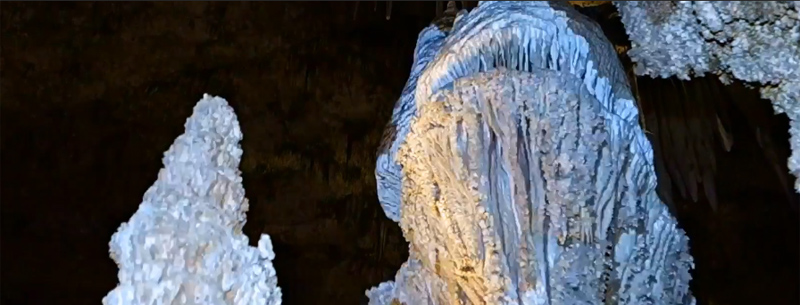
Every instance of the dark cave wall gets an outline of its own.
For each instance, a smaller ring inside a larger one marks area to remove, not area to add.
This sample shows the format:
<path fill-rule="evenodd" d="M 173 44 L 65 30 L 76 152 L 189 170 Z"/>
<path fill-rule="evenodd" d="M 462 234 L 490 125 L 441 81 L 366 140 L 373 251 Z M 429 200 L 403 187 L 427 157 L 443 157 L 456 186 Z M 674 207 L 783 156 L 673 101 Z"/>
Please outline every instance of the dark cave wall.
<path fill-rule="evenodd" d="M 383 128 L 410 69 L 411 55 L 419 29 L 430 20 L 403 12 L 404 6 L 395 5 L 391 22 L 364 4 L 354 20 L 351 4 L 250 2 L 244 3 L 2 3 L 2 21 L 2 174 L 3 304 L 96 304 L 116 283 L 116 267 L 108 256 L 110 235 L 135 212 L 144 192 L 155 180 L 162 154 L 179 134 L 195 102 L 205 93 L 226 97 L 238 113 L 244 136 L 242 171 L 251 206 L 245 231 L 252 239 L 262 232 L 271 234 L 277 253 L 275 264 L 287 304 L 356 304 L 368 287 L 390 278 L 405 259 L 407 248 L 398 227 L 384 217 L 375 196 L 374 155 Z"/>
<path fill-rule="evenodd" d="M 800 225 L 796 208 L 797 193 L 790 194 L 795 198 L 788 198 L 784 192 L 784 183 L 777 176 L 767 156 L 757 142 L 754 127 L 748 123 L 759 114 L 769 113 L 771 120 L 759 121 L 761 130 L 775 131 L 775 152 L 788 157 L 788 119 L 785 115 L 775 116 L 768 101 L 758 99 L 758 92 L 752 89 L 746 90 L 738 85 L 726 88 L 733 94 L 719 95 L 717 101 L 727 104 L 730 118 L 734 122 L 729 128 L 735 140 L 730 152 L 725 152 L 720 144 L 715 143 L 711 148 L 717 164 L 715 177 L 718 206 L 714 212 L 709 202 L 702 194 L 697 202 L 682 197 L 676 189 L 672 192 L 677 204 L 677 219 L 690 237 L 690 248 L 696 264 L 691 287 L 700 304 L 800 304 Z M 781 165 L 783 173 L 788 173 L 784 156 Z M 682 103 L 693 102 L 685 99 Z M 653 126 L 657 122 L 649 121 Z"/>
<path fill-rule="evenodd" d="M 277 253 L 275 263 L 286 304 L 357 304 L 368 287 L 391 278 L 406 257 L 407 247 L 397 226 L 384 218 L 376 197 L 373 174 L 375 152 L 382 129 L 407 77 L 417 33 L 433 16 L 433 3 L 394 3 L 391 21 L 384 20 L 384 4 L 362 2 L 355 17 L 353 3 L 283 3 L 261 2 L 234 3 L 150 2 L 124 3 L 19 3 L 0 1 L 0 157 L 2 253 L 0 291 L 2 304 L 96 304 L 116 283 L 116 267 L 108 255 L 108 241 L 118 226 L 135 212 L 145 190 L 155 181 L 163 153 L 183 129 L 183 123 L 204 92 L 227 98 L 237 112 L 244 134 L 242 172 L 251 207 L 245 232 L 253 239 L 262 232 L 271 234 Z M 692 288 L 702 304 L 798 304 L 797 215 L 783 205 L 785 200 L 748 128 L 739 128 L 732 152 L 717 155 L 719 211 L 711 214 L 707 204 L 677 200 L 681 224 L 689 234 L 697 266 Z"/>

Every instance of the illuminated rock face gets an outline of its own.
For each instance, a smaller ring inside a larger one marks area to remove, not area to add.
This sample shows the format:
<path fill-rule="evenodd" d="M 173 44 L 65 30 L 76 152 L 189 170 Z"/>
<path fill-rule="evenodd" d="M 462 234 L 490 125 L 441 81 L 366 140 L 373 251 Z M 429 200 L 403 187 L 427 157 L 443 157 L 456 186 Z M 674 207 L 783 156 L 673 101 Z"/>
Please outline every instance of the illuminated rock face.
<path fill-rule="evenodd" d="M 127 223 L 122 224 L 110 242 L 111 256 L 120 268 L 118 275 L 120 284 L 103 299 L 104 305 L 145 304 L 281 304 L 281 293 L 271 261 L 274 257 L 269 235 L 262 235 L 257 248 L 248 246 L 248 239 L 241 231 L 245 223 L 248 206 L 238 168 L 242 154 L 239 144 L 242 134 L 233 110 L 224 99 L 206 95 L 195 107 L 192 116 L 186 121 L 184 134 L 178 137 L 163 157 L 164 168 L 158 173 L 158 179 L 147 191 L 138 210 Z"/>
<path fill-rule="evenodd" d="M 636 64 L 634 72 L 655 77 L 669 77 L 674 75 L 687 80 L 691 75 L 718 74 L 724 82 L 732 77 L 741 80 L 764 85 L 761 91 L 763 97 L 772 101 L 776 113 L 786 113 L 791 120 L 790 127 L 792 155 L 789 160 L 788 168 L 795 176 L 800 177 L 800 1 L 653 1 L 620 1 L 614 3 L 618 8 L 632 45 L 628 54 Z M 800 179 L 795 184 L 795 189 L 800 191 Z"/>
<path fill-rule="evenodd" d="M 420 34 L 412 73 L 395 110 L 376 169 L 380 201 L 388 217 L 398 221 L 410 246 L 410 257 L 393 280 L 367 291 L 371 304 L 638 304 L 694 304 L 688 289 L 692 259 L 688 253 L 686 236 L 657 197 L 651 147 L 638 124 L 638 113 L 615 50 L 593 22 L 559 2 L 481 2 L 478 8 L 459 17 L 449 34 L 430 26 Z"/>

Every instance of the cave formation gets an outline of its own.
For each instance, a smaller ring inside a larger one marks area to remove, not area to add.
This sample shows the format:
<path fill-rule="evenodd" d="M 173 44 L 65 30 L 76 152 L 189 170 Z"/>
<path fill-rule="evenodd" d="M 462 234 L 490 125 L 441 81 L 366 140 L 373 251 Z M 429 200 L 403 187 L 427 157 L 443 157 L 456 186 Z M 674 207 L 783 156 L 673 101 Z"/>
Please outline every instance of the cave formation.
<path fill-rule="evenodd" d="M 140 195 L 154 179 L 162 152 L 179 132 L 179 126 L 201 93 L 207 92 L 227 98 L 242 123 L 244 153 L 241 169 L 251 206 L 245 231 L 255 247 L 260 233 L 269 233 L 275 246 L 275 267 L 285 303 L 353 303 L 363 299 L 363 290 L 390 279 L 405 258 L 403 238 L 395 224 L 384 217 L 371 176 L 375 161 L 373 150 L 381 145 L 383 128 L 408 71 L 409 57 L 419 30 L 432 19 L 425 4 L 395 4 L 390 26 L 381 16 L 351 18 L 353 6 L 318 4 L 234 4 L 62 4 L 60 13 L 34 4 L 3 4 L 3 182 L 3 291 L 3 302 L 15 303 L 21 300 L 95 302 L 114 286 L 115 265 L 96 266 L 103 257 L 109 235 L 138 208 Z M 796 195 L 785 162 L 790 152 L 787 138 L 788 119 L 771 115 L 770 105 L 744 84 L 724 78 L 726 85 L 712 77 L 688 80 L 674 78 L 661 80 L 628 75 L 639 104 L 641 131 L 653 142 L 654 166 L 659 184 L 658 191 L 687 232 L 695 263 L 691 290 L 701 304 L 770 302 L 778 304 L 797 302 Z M 580 9 L 600 24 L 609 40 L 622 50 L 628 49 L 624 31 L 609 4 Z M 60 296 L 41 295 L 31 288 L 50 285 Z M 51 268 L 49 279 L 29 271 L 32 266 Z M 68 212 L 48 212 L 66 197 Z M 620 58 L 631 75 L 635 67 L 623 53 Z M 274 21 L 253 17 L 281 12 Z M 479 82 L 503 82 L 502 77 L 489 77 Z M 92 276 L 82 274 L 86 269 L 97 270 Z M 12 86 L 13 74 L 23 76 Z M 176 46 L 160 49 L 169 40 Z M 60 232 L 49 237 L 38 232 Z M 332 30 L 319 24 L 337 24 Z M 96 191 L 85 193 L 88 184 Z"/>

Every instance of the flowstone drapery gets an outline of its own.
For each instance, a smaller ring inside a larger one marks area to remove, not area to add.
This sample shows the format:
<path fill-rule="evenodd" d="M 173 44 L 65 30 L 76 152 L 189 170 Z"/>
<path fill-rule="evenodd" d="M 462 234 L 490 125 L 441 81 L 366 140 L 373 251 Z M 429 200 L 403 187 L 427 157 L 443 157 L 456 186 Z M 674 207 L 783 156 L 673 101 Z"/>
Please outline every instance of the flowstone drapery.
<path fill-rule="evenodd" d="M 395 109 L 379 155 L 376 171 L 380 201 L 388 217 L 398 220 L 410 247 L 410 257 L 393 280 L 367 291 L 371 304 L 691 304 L 695 302 L 688 290 L 692 260 L 687 248 L 687 239 L 656 194 L 651 147 L 638 124 L 638 113 L 616 52 L 595 23 L 562 2 L 485 2 L 469 13 L 461 13 L 449 33 L 430 26 L 420 34 L 411 76 Z"/>
<path fill-rule="evenodd" d="M 159 172 L 157 181 L 148 189 L 138 210 L 127 223 L 122 224 L 110 242 L 111 256 L 120 268 L 118 275 L 120 284 L 103 299 L 104 305 L 163 304 L 281 304 L 281 293 L 271 261 L 274 257 L 269 236 L 263 233 L 256 248 L 248 246 L 248 239 L 242 232 L 248 207 L 238 168 L 242 154 L 239 144 L 242 134 L 233 110 L 224 99 L 207 95 L 197 104 L 191 117 L 186 121 L 184 134 L 178 137 L 163 157 L 164 168 Z"/>
<path fill-rule="evenodd" d="M 788 168 L 796 177 L 800 177 L 800 1 L 620 1 L 614 3 L 618 8 L 632 45 L 628 54 L 635 64 L 636 74 L 657 77 L 669 77 L 674 75 L 687 80 L 691 75 L 717 74 L 724 82 L 732 77 L 744 81 L 764 85 L 761 91 L 762 97 L 771 100 L 776 113 L 786 113 L 791 120 L 790 127 L 792 155 L 789 160 Z M 800 180 L 796 180 L 794 188 L 800 192 Z"/>

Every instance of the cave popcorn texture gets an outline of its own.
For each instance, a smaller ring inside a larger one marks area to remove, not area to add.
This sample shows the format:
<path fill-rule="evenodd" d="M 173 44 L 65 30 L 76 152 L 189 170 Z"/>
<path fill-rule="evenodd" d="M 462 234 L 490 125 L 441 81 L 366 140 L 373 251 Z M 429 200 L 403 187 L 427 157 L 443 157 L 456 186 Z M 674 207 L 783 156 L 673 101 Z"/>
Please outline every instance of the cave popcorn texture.
<path fill-rule="evenodd" d="M 486 1 L 459 19 L 448 34 L 430 26 L 421 33 L 409 82 L 395 108 L 392 120 L 396 136 L 381 150 L 376 169 L 381 203 L 388 217 L 397 218 L 410 245 L 410 255 L 393 280 L 367 291 L 371 304 L 691 304 L 695 302 L 688 289 L 692 259 L 688 252 L 688 239 L 656 195 L 652 148 L 638 124 L 638 113 L 625 76 L 614 50 L 597 25 L 562 2 L 512 2 Z"/>
<path fill-rule="evenodd" d="M 628 55 L 635 64 L 635 74 L 657 77 L 669 77 L 675 75 L 683 79 L 707 73 L 718 74 L 724 83 L 732 77 L 743 81 L 762 84 L 761 96 L 771 100 L 776 113 L 786 113 L 790 120 L 790 142 L 792 153 L 788 163 L 789 172 L 800 178 L 800 1 L 615 1 L 632 45 Z M 796 180 L 794 188 L 800 192 L 800 180 Z"/>
<path fill-rule="evenodd" d="M 248 246 L 248 238 L 242 233 L 248 205 L 238 167 L 243 153 L 239 145 L 242 135 L 235 113 L 223 98 L 206 95 L 197 104 L 192 115 L 185 123 L 185 133 L 177 138 L 163 157 L 164 168 L 158 173 L 158 179 L 146 192 L 138 210 L 127 223 L 122 224 L 110 242 L 111 256 L 119 267 L 119 285 L 102 300 L 104 305 L 145 304 L 281 304 L 281 293 L 271 261 L 275 256 L 269 236 L 263 233 L 256 248 Z"/>

